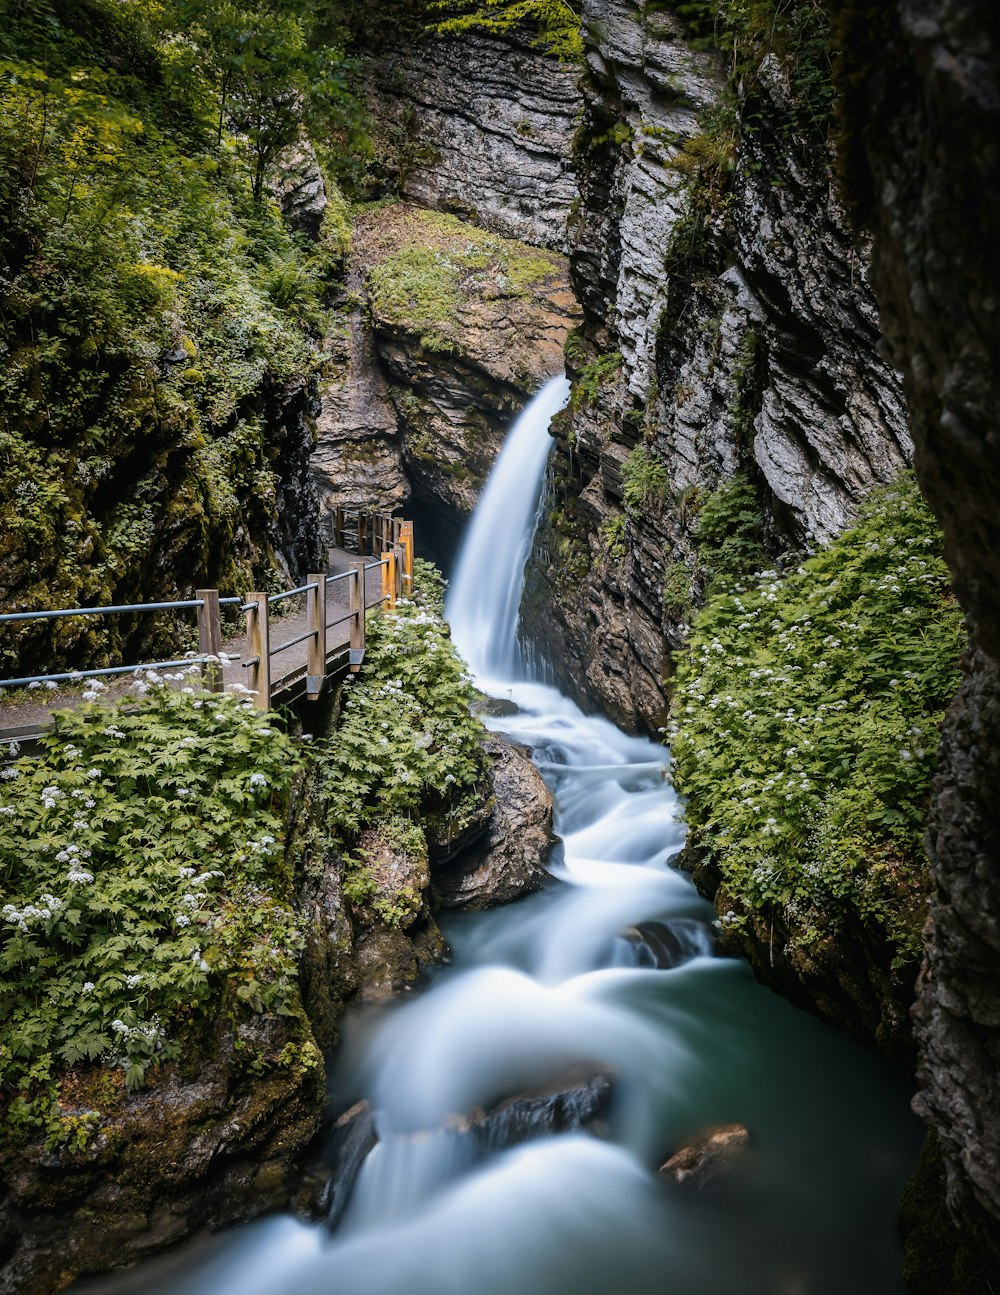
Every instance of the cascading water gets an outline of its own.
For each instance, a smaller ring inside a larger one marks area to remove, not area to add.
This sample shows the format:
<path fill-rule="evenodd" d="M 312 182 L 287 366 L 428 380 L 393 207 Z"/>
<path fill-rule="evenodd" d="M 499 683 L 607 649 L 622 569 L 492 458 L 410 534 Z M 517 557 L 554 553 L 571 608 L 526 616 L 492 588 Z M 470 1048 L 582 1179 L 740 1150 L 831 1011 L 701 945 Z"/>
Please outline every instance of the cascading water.
<path fill-rule="evenodd" d="M 475 676 L 486 685 L 493 680 L 506 682 L 523 674 L 517 643 L 518 614 L 523 576 L 534 532 L 540 485 L 551 443 L 547 432 L 552 418 L 567 402 L 571 386 L 563 376 L 549 381 L 516 420 L 487 481 L 458 562 L 447 604 L 447 613 L 455 642 Z"/>
<path fill-rule="evenodd" d="M 562 848 L 551 889 L 501 910 L 453 918 L 446 929 L 454 959 L 427 990 L 348 1043 L 341 1090 L 369 1097 L 378 1135 L 335 1231 L 282 1218 L 262 1221 L 193 1249 L 159 1275 L 152 1267 L 101 1288 L 192 1295 L 320 1295 L 608 1295 L 612 1292 L 687 1295 L 885 1295 L 901 1290 L 893 1233 L 894 1207 L 919 1134 L 898 1084 L 876 1059 L 758 986 L 742 963 L 712 957 L 712 911 L 668 862 L 683 843 L 676 798 L 667 780 L 664 749 L 588 716 L 553 689 L 521 677 L 515 648 L 517 600 L 548 443 L 547 425 L 568 390 L 562 380 L 547 387 L 519 420 L 484 491 L 448 604 L 456 639 L 481 683 L 513 697 L 519 712 L 495 723 L 532 748 L 553 793 Z M 521 1094 L 551 1091 L 588 1075 L 610 1076 L 613 1101 L 599 1122 L 503 1149 L 504 1116 L 491 1136 L 474 1136 L 476 1114 Z M 658 1180 L 655 1166 L 691 1134 L 719 1122 L 739 1122 L 750 1130 L 750 1149 L 713 1194 Z"/>

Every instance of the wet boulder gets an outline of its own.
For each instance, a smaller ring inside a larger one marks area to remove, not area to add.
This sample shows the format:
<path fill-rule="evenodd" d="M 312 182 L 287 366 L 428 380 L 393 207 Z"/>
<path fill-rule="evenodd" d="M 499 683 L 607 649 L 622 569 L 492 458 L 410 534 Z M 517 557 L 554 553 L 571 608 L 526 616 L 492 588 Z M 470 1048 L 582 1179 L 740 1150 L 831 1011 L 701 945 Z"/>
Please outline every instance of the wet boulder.
<path fill-rule="evenodd" d="M 503 735 L 492 733 L 485 743 L 493 777 L 495 805 L 484 833 L 452 859 L 434 869 L 432 860 L 432 880 L 443 908 L 487 909 L 540 889 L 547 875 L 544 864 L 552 845 L 552 803 L 550 794 L 526 749 Z"/>

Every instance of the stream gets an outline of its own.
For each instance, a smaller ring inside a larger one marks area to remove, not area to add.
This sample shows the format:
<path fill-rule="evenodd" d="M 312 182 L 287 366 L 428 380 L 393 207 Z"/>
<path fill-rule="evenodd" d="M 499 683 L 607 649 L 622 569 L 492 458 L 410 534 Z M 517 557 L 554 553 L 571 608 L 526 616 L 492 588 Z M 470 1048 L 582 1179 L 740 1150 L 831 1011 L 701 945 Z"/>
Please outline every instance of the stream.
<path fill-rule="evenodd" d="M 531 677 L 517 644 L 517 610 L 549 446 L 548 423 L 567 398 L 568 383 L 555 378 L 517 420 L 485 488 L 448 599 L 453 636 L 483 691 L 518 704 L 518 713 L 489 723 L 529 746 L 554 796 L 559 844 L 550 861 L 551 885 L 528 899 L 488 913 L 453 916 L 443 924 L 453 958 L 431 976 L 429 986 L 348 1035 L 335 1084 L 338 1100 L 368 1098 L 380 1140 L 366 1159 L 336 1230 L 281 1215 L 235 1229 L 107 1282 L 100 1289 L 160 1295 L 337 1295 L 603 1295 L 614 1292 L 708 1295 L 887 1295 L 903 1291 L 894 1226 L 900 1191 L 915 1159 L 921 1133 L 902 1082 L 876 1057 L 757 984 L 745 963 L 713 956 L 713 910 L 670 863 L 684 842 L 678 800 L 668 781 L 665 748 L 621 732 Z M 511 1149 L 468 1136 L 467 1112 L 596 1074 L 612 1077 L 609 1107 L 585 1128 L 536 1136 Z M 658 1177 L 657 1166 L 696 1132 L 719 1122 L 746 1125 L 750 1144 L 718 1184 L 706 1190 Z"/>

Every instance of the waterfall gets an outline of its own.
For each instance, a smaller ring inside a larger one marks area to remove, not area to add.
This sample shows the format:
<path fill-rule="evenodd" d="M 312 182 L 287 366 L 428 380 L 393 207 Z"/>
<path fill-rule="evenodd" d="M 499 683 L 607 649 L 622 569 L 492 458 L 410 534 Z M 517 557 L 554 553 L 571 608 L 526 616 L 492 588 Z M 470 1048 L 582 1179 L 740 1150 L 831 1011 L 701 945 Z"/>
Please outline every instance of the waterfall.
<path fill-rule="evenodd" d="M 111 1290 L 156 1295 L 466 1295 L 665 1295 L 762 1295 L 805 1290 L 817 1295 L 902 1295 L 893 1227 L 896 1202 L 920 1138 L 903 1086 L 877 1059 L 757 985 L 742 962 L 714 957 L 713 911 L 671 862 L 684 838 L 663 746 L 623 733 L 522 671 L 516 648 L 517 606 L 549 441 L 547 424 L 566 399 L 567 383 L 557 378 L 520 415 L 475 513 L 448 606 L 457 643 L 480 681 L 514 700 L 517 712 L 489 722 L 530 748 L 554 798 L 558 850 L 547 890 L 491 912 L 455 915 L 442 924 L 453 956 L 426 988 L 347 1037 L 336 1082 L 340 1108 L 364 1097 L 378 1138 L 329 1229 L 288 1218 L 268 1219 L 230 1233 L 156 1275 L 142 1270 Z M 717 1195 L 663 1183 L 655 1168 L 698 1129 L 735 1122 L 749 1129 L 753 1147 Z M 581 1078 L 610 1087 L 609 1109 L 591 1124 L 569 1118 L 550 1122 L 522 1114 L 546 1112 L 546 1094 L 571 1093 Z M 524 1128 L 523 1144 L 503 1146 L 502 1129 Z"/>
<path fill-rule="evenodd" d="M 569 399 L 570 383 L 563 377 L 555 377 L 544 386 L 517 418 L 486 482 L 459 558 L 446 607 L 454 641 L 476 677 L 482 681 L 514 679 L 524 672 L 517 642 L 518 615 L 524 571 L 532 544 L 545 466 L 551 446 L 548 425 Z"/>

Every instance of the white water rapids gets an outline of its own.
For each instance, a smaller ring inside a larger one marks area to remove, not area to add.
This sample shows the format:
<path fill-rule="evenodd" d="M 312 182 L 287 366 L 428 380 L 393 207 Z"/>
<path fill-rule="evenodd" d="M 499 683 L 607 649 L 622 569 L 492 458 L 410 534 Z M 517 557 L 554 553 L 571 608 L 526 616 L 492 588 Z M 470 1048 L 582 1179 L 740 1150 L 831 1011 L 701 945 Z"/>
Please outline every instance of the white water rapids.
<path fill-rule="evenodd" d="M 555 797 L 559 847 L 550 865 L 554 883 L 539 895 L 487 914 L 454 917 L 445 926 L 454 957 L 423 992 L 397 1005 L 348 1039 L 335 1098 L 341 1106 L 363 1095 L 374 1109 L 379 1142 L 364 1163 L 337 1230 L 284 1217 L 265 1220 L 189 1248 L 168 1264 L 150 1265 L 102 1289 L 197 1295 L 468 1295 L 643 1295 L 888 1295 L 901 1290 L 892 1224 L 901 1183 L 913 1159 L 917 1132 L 902 1090 L 878 1060 L 758 986 L 742 963 L 712 956 L 712 910 L 669 862 L 684 838 L 664 747 L 622 734 L 601 717 L 589 716 L 555 690 L 522 677 L 516 646 L 518 600 L 549 443 L 547 425 L 569 390 L 559 378 L 544 389 L 517 422 L 483 493 L 447 605 L 456 640 L 483 689 L 519 705 L 517 714 L 491 722 L 530 747 Z M 611 1109 L 595 1128 L 535 1136 L 519 1147 L 494 1150 L 466 1136 L 464 1118 L 508 1098 L 597 1072 L 612 1077 Z M 718 1122 L 742 1122 L 750 1130 L 751 1147 L 720 1188 L 703 1193 L 658 1179 L 656 1167 L 691 1134 Z"/>

